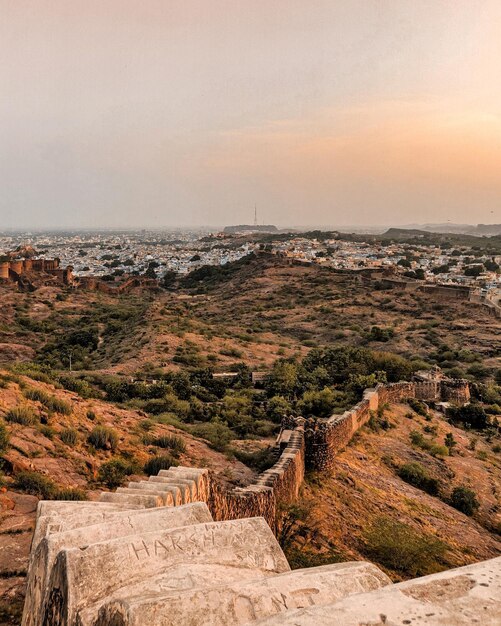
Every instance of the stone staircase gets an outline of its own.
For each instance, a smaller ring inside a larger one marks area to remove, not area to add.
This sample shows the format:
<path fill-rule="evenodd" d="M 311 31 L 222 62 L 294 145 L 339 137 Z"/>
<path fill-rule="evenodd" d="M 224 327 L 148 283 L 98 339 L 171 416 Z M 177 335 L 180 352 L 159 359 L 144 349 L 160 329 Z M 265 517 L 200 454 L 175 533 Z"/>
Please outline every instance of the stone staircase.
<path fill-rule="evenodd" d="M 369 626 L 406 624 L 419 625 L 501 624 L 501 558 L 394 585 L 383 572 L 370 563 L 352 562 L 292 571 L 268 524 L 261 516 L 214 522 L 207 506 L 211 488 L 208 470 L 174 467 L 144 481 L 133 482 L 113 493 L 102 493 L 98 502 L 43 501 L 39 503 L 28 572 L 27 591 L 22 626 L 217 626 L 251 624 L 304 626 L 310 625 Z"/>

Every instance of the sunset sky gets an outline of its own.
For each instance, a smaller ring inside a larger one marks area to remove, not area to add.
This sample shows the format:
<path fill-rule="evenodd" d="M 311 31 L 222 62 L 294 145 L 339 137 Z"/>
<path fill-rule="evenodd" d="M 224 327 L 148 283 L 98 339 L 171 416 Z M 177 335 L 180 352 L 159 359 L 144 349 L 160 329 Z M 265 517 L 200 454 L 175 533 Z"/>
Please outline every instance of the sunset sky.
<path fill-rule="evenodd" d="M 501 222 L 501 0 L 0 0 L 0 227 L 82 227 L 222 225 L 252 221 L 255 203 L 261 220 L 281 226 L 383 225 L 434 222 Z"/>

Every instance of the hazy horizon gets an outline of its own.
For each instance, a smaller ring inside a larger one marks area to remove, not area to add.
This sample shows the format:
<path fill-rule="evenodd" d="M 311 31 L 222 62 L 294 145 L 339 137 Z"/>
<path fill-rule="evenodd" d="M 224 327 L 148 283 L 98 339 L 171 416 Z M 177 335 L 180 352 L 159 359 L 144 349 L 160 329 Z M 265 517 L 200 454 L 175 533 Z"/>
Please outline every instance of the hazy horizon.
<path fill-rule="evenodd" d="M 286 228 L 299 224 L 344 228 L 377 227 L 432 223 L 501 223 L 501 3 L 496 0 L 210 0 L 71 0 L 0 0 L 0 81 L 5 91 L 0 103 L 0 229 L 204 228 L 252 222 L 257 203 L 259 222 Z"/>

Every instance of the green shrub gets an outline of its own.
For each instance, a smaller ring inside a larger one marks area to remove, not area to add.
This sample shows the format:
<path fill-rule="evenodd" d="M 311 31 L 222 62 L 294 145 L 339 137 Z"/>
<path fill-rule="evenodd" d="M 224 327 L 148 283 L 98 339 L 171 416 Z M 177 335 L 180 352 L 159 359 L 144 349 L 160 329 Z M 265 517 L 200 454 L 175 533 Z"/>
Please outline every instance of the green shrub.
<path fill-rule="evenodd" d="M 148 460 L 144 466 L 143 470 L 146 475 L 157 475 L 161 469 L 168 469 L 172 466 L 176 466 L 179 464 L 175 458 L 169 454 L 155 456 Z"/>
<path fill-rule="evenodd" d="M 9 433 L 4 423 L 0 421 L 0 454 L 3 454 L 7 449 L 9 445 L 9 442 L 10 438 Z"/>
<path fill-rule="evenodd" d="M 244 464 L 260 473 L 268 469 L 273 466 L 277 459 L 273 447 L 265 447 L 253 452 L 248 452 L 236 449 L 233 452 L 236 458 Z"/>
<path fill-rule="evenodd" d="M 473 403 L 459 407 L 451 407 L 447 409 L 447 416 L 455 423 L 460 423 L 467 427 L 482 430 L 488 426 L 487 414 L 481 404 Z"/>
<path fill-rule="evenodd" d="M 138 469 L 134 463 L 122 458 L 114 458 L 102 464 L 98 471 L 98 477 L 99 481 L 105 484 L 109 489 L 117 488 L 123 484 L 125 477 L 135 473 Z"/>
<path fill-rule="evenodd" d="M 84 501 L 88 500 L 88 496 L 86 492 L 82 490 L 75 488 L 65 488 L 57 491 L 54 499 L 58 500 L 75 501 Z"/>
<path fill-rule="evenodd" d="M 15 485 L 17 489 L 38 497 L 42 499 L 54 499 L 58 491 L 54 482 L 49 478 L 37 472 L 31 471 L 21 471 L 16 477 Z"/>
<path fill-rule="evenodd" d="M 61 441 L 67 445 L 72 447 L 76 445 L 78 440 L 78 433 L 76 429 L 71 428 L 67 428 L 62 430 L 59 436 L 60 436 Z"/>
<path fill-rule="evenodd" d="M 51 440 L 53 439 L 55 432 L 54 428 L 51 428 L 53 427 L 47 425 L 43 425 L 42 427 L 41 425 L 40 431 L 45 437 Z"/>
<path fill-rule="evenodd" d="M 38 388 L 28 387 L 23 391 L 23 395 L 28 399 L 34 401 L 38 401 L 50 411 L 56 412 L 65 415 L 70 415 L 72 412 L 72 406 L 67 402 Z"/>
<path fill-rule="evenodd" d="M 439 491 L 439 482 L 437 479 L 430 477 L 423 466 L 416 462 L 411 462 L 403 465 L 398 469 L 397 473 L 402 480 L 432 495 L 437 495 Z"/>
<path fill-rule="evenodd" d="M 184 453 L 186 449 L 186 445 L 183 439 L 178 436 L 165 435 L 157 437 L 154 441 L 154 445 L 163 448 L 168 448 L 177 453 Z"/>
<path fill-rule="evenodd" d="M 447 446 L 438 444 L 432 444 L 429 449 L 430 454 L 435 457 L 439 456 L 444 457 L 449 455 L 449 449 Z"/>
<path fill-rule="evenodd" d="M 48 403 L 44 403 L 48 410 L 65 415 L 71 415 L 72 411 L 72 407 L 71 404 L 55 396 L 50 396 L 47 402 Z"/>
<path fill-rule="evenodd" d="M 426 405 L 422 402 L 419 400 L 415 398 L 411 398 L 406 401 L 409 405 L 418 415 L 425 416 L 428 414 L 428 410 Z"/>
<path fill-rule="evenodd" d="M 96 426 L 91 432 L 88 437 L 88 443 L 95 447 L 97 449 L 106 449 L 115 450 L 118 444 L 118 434 L 113 429 L 102 426 Z"/>
<path fill-rule="evenodd" d="M 224 451 L 232 439 L 236 437 L 231 429 L 219 420 L 215 420 L 207 423 L 197 425 L 192 428 L 192 432 L 195 436 L 206 439 L 209 443 L 211 447 L 219 451 Z"/>
<path fill-rule="evenodd" d="M 91 421 L 95 421 L 96 417 L 96 413 L 92 410 L 88 410 L 86 414 L 87 419 L 88 419 Z"/>
<path fill-rule="evenodd" d="M 433 537 L 427 536 L 416 531 L 412 527 L 386 517 L 379 517 L 364 533 L 364 550 L 370 559 L 404 576 L 416 577 L 442 570 L 441 561 L 448 546 L 443 542 Z"/>
<path fill-rule="evenodd" d="M 6 421 L 20 424 L 26 426 L 31 426 L 35 424 L 38 420 L 37 416 L 31 408 L 27 406 L 18 406 L 8 411 L 5 417 Z"/>
<path fill-rule="evenodd" d="M 464 486 L 458 486 L 453 489 L 450 499 L 450 505 L 468 516 L 472 516 L 479 507 L 480 504 L 474 491 Z"/>

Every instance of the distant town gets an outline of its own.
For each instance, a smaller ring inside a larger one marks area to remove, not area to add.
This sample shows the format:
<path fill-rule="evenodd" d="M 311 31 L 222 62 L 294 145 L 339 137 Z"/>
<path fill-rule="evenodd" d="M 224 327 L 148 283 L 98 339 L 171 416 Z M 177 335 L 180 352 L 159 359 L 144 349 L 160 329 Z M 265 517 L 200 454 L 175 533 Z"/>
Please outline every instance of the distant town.
<path fill-rule="evenodd" d="M 358 235 L 352 237 L 336 232 L 295 233 L 290 231 L 280 231 L 274 226 L 263 227 L 241 226 L 227 228 L 220 232 L 193 230 L 156 231 L 152 230 L 130 231 L 30 233 L 0 233 L 0 251 L 4 252 L 4 259 L 15 250 L 33 250 L 32 258 L 58 259 L 60 268 L 72 267 L 74 278 L 95 277 L 110 281 L 119 281 L 136 275 L 161 280 L 167 274 L 185 275 L 203 266 L 221 266 L 261 250 L 287 258 L 295 262 L 316 264 L 342 271 L 382 270 L 408 280 L 417 280 L 447 285 L 456 285 L 477 289 L 494 300 L 499 300 L 501 287 L 501 254 L 497 248 L 492 255 L 482 247 L 461 242 L 453 243 L 430 243 L 425 236 L 422 244 L 416 236 L 412 242 Z M 408 231 L 410 236 L 421 231 Z"/>

